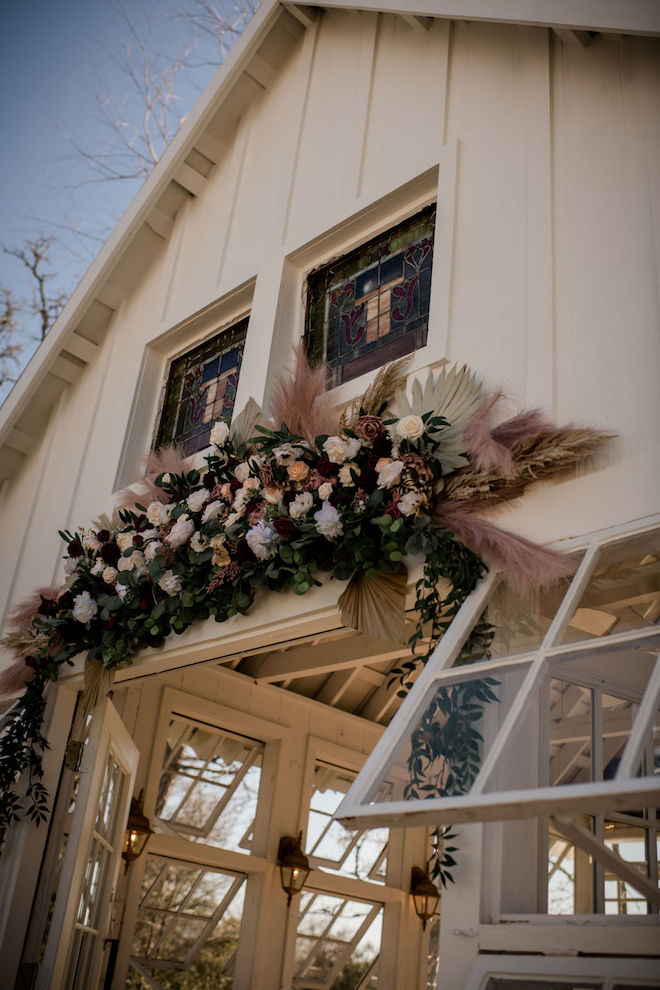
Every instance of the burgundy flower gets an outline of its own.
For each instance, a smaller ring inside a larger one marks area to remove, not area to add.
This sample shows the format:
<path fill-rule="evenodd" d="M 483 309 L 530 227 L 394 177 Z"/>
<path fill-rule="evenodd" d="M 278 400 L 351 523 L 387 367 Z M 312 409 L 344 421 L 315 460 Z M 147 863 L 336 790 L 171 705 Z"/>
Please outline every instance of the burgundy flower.
<path fill-rule="evenodd" d="M 77 538 L 69 542 L 67 550 L 69 557 L 73 558 L 77 558 L 81 556 L 84 552 L 82 544 L 80 540 Z"/>
<path fill-rule="evenodd" d="M 272 521 L 275 531 L 282 537 L 288 540 L 294 537 L 296 530 L 294 523 L 288 518 L 283 516 L 275 516 Z"/>
<path fill-rule="evenodd" d="M 54 600 L 46 598 L 41 595 L 41 603 L 38 609 L 38 614 L 45 615 L 50 615 L 54 611 L 56 604 Z"/>
<path fill-rule="evenodd" d="M 30 655 L 24 658 L 24 662 L 26 666 L 32 668 L 36 668 L 38 662 L 36 657 Z"/>
<path fill-rule="evenodd" d="M 403 515 L 398 508 L 397 502 L 393 500 L 387 504 L 384 510 L 384 514 L 388 515 L 394 520 L 399 518 Z"/>
<path fill-rule="evenodd" d="M 316 470 L 322 477 L 327 479 L 336 474 L 337 469 L 337 465 L 331 462 L 326 458 L 321 458 L 317 463 Z"/>
<path fill-rule="evenodd" d="M 110 566 L 115 566 L 120 556 L 120 549 L 115 543 L 107 542 L 101 548 L 99 555 L 106 564 Z"/>
<path fill-rule="evenodd" d="M 106 623 L 106 628 L 110 630 L 113 629 L 117 622 L 117 617 L 113 614 L 109 616 L 109 617 Z"/>
<path fill-rule="evenodd" d="M 102 529 L 96 534 L 98 539 L 101 543 L 105 543 L 109 541 L 110 537 L 110 533 L 107 529 Z"/>
<path fill-rule="evenodd" d="M 381 457 L 390 456 L 392 451 L 392 442 L 388 435 L 384 433 L 384 434 L 375 440 L 372 445 L 372 450 L 377 459 Z"/>
<path fill-rule="evenodd" d="M 384 433 L 383 421 L 378 417 L 370 415 L 365 415 L 358 419 L 355 429 L 357 436 L 366 441 L 373 442 L 380 438 Z"/>
<path fill-rule="evenodd" d="M 210 472 L 206 472 L 202 478 L 202 483 L 205 488 L 210 491 L 214 487 L 215 483 L 215 478 L 214 474 Z"/>
<path fill-rule="evenodd" d="M 230 481 L 230 487 L 232 494 L 235 494 L 238 489 L 242 487 L 242 483 L 235 477 Z"/>
<path fill-rule="evenodd" d="M 139 534 L 135 533 L 137 534 L 133 537 L 133 545 L 137 547 L 143 546 L 144 542 L 144 537 Z"/>

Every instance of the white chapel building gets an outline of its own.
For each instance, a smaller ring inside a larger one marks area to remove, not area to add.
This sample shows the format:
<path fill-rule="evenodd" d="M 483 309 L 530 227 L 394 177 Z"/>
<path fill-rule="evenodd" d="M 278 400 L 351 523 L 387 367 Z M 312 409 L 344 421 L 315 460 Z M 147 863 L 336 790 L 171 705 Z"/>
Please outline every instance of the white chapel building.
<path fill-rule="evenodd" d="M 537 484 L 507 510 L 507 528 L 575 556 L 575 577 L 521 600 L 490 576 L 479 587 L 404 704 L 388 677 L 407 651 L 342 626 L 338 604 L 341 582 L 327 580 L 304 595 L 261 593 L 248 614 L 194 625 L 117 672 L 111 692 L 81 721 L 84 657 L 47 689 L 45 768 L 49 821 L 12 824 L 0 852 L 0 984 L 8 990 L 550 990 L 660 988 L 659 812 L 660 720 L 660 3 L 650 0 L 335 0 L 315 4 L 265 0 L 132 203 L 0 410 L 0 620 L 37 587 L 64 582 L 63 544 L 58 535 L 112 511 L 118 491 L 140 478 L 146 454 L 157 446 L 180 441 L 201 464 L 212 423 L 255 399 L 267 413 L 274 382 L 299 342 L 329 362 L 337 407 L 363 392 L 383 364 L 408 354 L 410 378 L 447 360 L 469 365 L 490 390 L 502 389 L 512 409 L 540 408 L 555 421 L 587 424 L 614 436 L 594 461 L 558 482 Z M 511 687 L 510 702 L 488 726 L 484 779 L 453 804 L 406 802 L 397 790 L 424 689 L 458 682 L 451 665 L 464 635 L 483 609 L 497 628 L 491 656 L 472 668 Z M 354 278 L 423 239 L 433 247 L 420 269 L 421 311 L 403 334 L 381 335 L 373 346 L 314 333 L 313 308 L 323 311 L 333 279 Z M 411 871 L 430 861 L 434 827 L 453 825 L 456 864 L 433 917 L 421 923 L 411 893 Z M 311 869 L 303 889 L 287 901 L 280 873 L 281 839 L 299 835 Z M 153 833 L 140 857 L 126 864 L 121 856 L 132 797 L 139 798 Z M 213 406 L 195 407 L 198 376 L 213 382 Z"/>

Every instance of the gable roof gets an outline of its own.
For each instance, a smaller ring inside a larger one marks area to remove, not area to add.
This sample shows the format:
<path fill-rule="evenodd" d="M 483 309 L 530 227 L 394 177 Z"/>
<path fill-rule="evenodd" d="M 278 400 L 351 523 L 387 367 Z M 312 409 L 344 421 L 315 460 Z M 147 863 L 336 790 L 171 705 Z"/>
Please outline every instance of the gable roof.
<path fill-rule="evenodd" d="M 268 87 L 292 47 L 299 43 L 307 28 L 313 24 L 323 7 L 279 0 L 265 0 L 233 48 L 115 228 L 0 409 L 0 482 L 12 476 L 37 444 L 54 403 L 67 385 L 74 382 L 98 353 L 113 314 L 139 274 L 141 264 L 169 237 L 178 208 L 187 196 L 201 194 L 209 172 L 229 148 L 223 141 L 223 128 L 239 116 L 257 93 Z M 518 0 L 325 0 L 323 8 L 356 9 L 396 13 L 423 31 L 434 17 L 552 27 L 566 42 L 581 43 L 579 32 L 590 31 L 660 35 L 660 4 L 653 0 Z M 279 32 L 280 44 L 272 44 L 274 33 Z"/>

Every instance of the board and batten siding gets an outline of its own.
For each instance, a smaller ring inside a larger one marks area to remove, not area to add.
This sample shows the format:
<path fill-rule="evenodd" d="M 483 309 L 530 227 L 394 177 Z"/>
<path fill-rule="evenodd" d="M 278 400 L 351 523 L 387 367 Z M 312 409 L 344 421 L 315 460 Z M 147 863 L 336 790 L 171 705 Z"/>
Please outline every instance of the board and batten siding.
<path fill-rule="evenodd" d="M 408 211 L 416 206 L 414 180 L 454 154 L 453 216 L 440 209 L 437 223 L 451 249 L 442 257 L 442 285 L 437 280 L 429 335 L 452 361 L 467 361 L 490 386 L 504 388 L 514 407 L 538 405 L 558 419 L 589 423 L 618 435 L 602 465 L 592 473 L 530 494 L 511 516 L 511 526 L 539 539 L 553 539 L 648 514 L 657 506 L 660 341 L 658 331 L 660 204 L 660 48 L 656 39 L 597 36 L 586 48 L 566 46 L 548 29 L 437 20 L 424 32 L 389 14 L 326 11 L 308 28 L 264 87 L 254 83 L 254 98 L 223 134 L 228 149 L 180 209 L 167 238 L 145 233 L 140 270 L 115 312 L 99 354 L 57 403 L 37 450 L 0 495 L 0 527 L 3 534 L 0 615 L 32 588 L 62 578 L 57 529 L 82 524 L 113 507 L 113 490 L 138 474 L 141 456 L 150 448 L 168 358 L 224 323 L 250 310 L 251 320 L 237 402 L 267 399 L 273 375 L 302 331 L 305 269 L 387 227 L 389 196 L 395 218 L 405 212 L 406 195 L 394 191 L 412 183 Z"/>

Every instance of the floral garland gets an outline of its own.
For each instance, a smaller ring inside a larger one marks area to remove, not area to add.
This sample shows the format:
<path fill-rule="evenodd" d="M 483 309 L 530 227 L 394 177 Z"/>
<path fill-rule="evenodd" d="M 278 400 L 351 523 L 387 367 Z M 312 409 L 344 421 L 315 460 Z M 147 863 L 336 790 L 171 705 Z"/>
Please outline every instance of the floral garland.
<path fill-rule="evenodd" d="M 112 520 L 104 517 L 91 528 L 60 533 L 67 546 L 64 588 L 44 589 L 18 609 L 3 643 L 17 658 L 10 675 L 26 683 L 24 693 L 7 715 L 0 743 L 0 828 L 26 813 L 38 822 L 46 818 L 48 797 L 42 778 L 44 686 L 80 653 L 87 653 L 87 668 L 111 671 L 148 647 L 160 647 L 170 633 L 180 634 L 198 620 L 224 621 L 251 608 L 258 590 L 308 592 L 324 573 L 352 584 L 402 572 L 406 556 L 423 554 L 424 572 L 416 587 L 418 625 L 410 640 L 411 658 L 391 674 L 401 695 L 407 693 L 411 679 L 488 565 L 502 569 L 515 584 L 548 583 L 566 571 L 565 558 L 495 527 L 474 512 L 519 495 L 530 482 L 570 466 L 591 452 L 602 436 L 593 431 L 557 428 L 532 411 L 491 427 L 494 404 L 467 368 L 430 373 L 424 386 L 414 381 L 409 399 L 399 362 L 382 370 L 373 386 L 338 420 L 329 414 L 321 376 L 299 357 L 295 371 L 281 391 L 294 410 L 267 422 L 254 402 L 231 424 L 215 422 L 204 474 L 170 452 L 170 468 L 149 477 L 141 489 L 129 490 Z M 324 408 L 333 431 L 313 435 Z M 450 591 L 442 595 L 440 580 L 450 583 Z M 22 797 L 18 777 L 26 771 Z"/>

